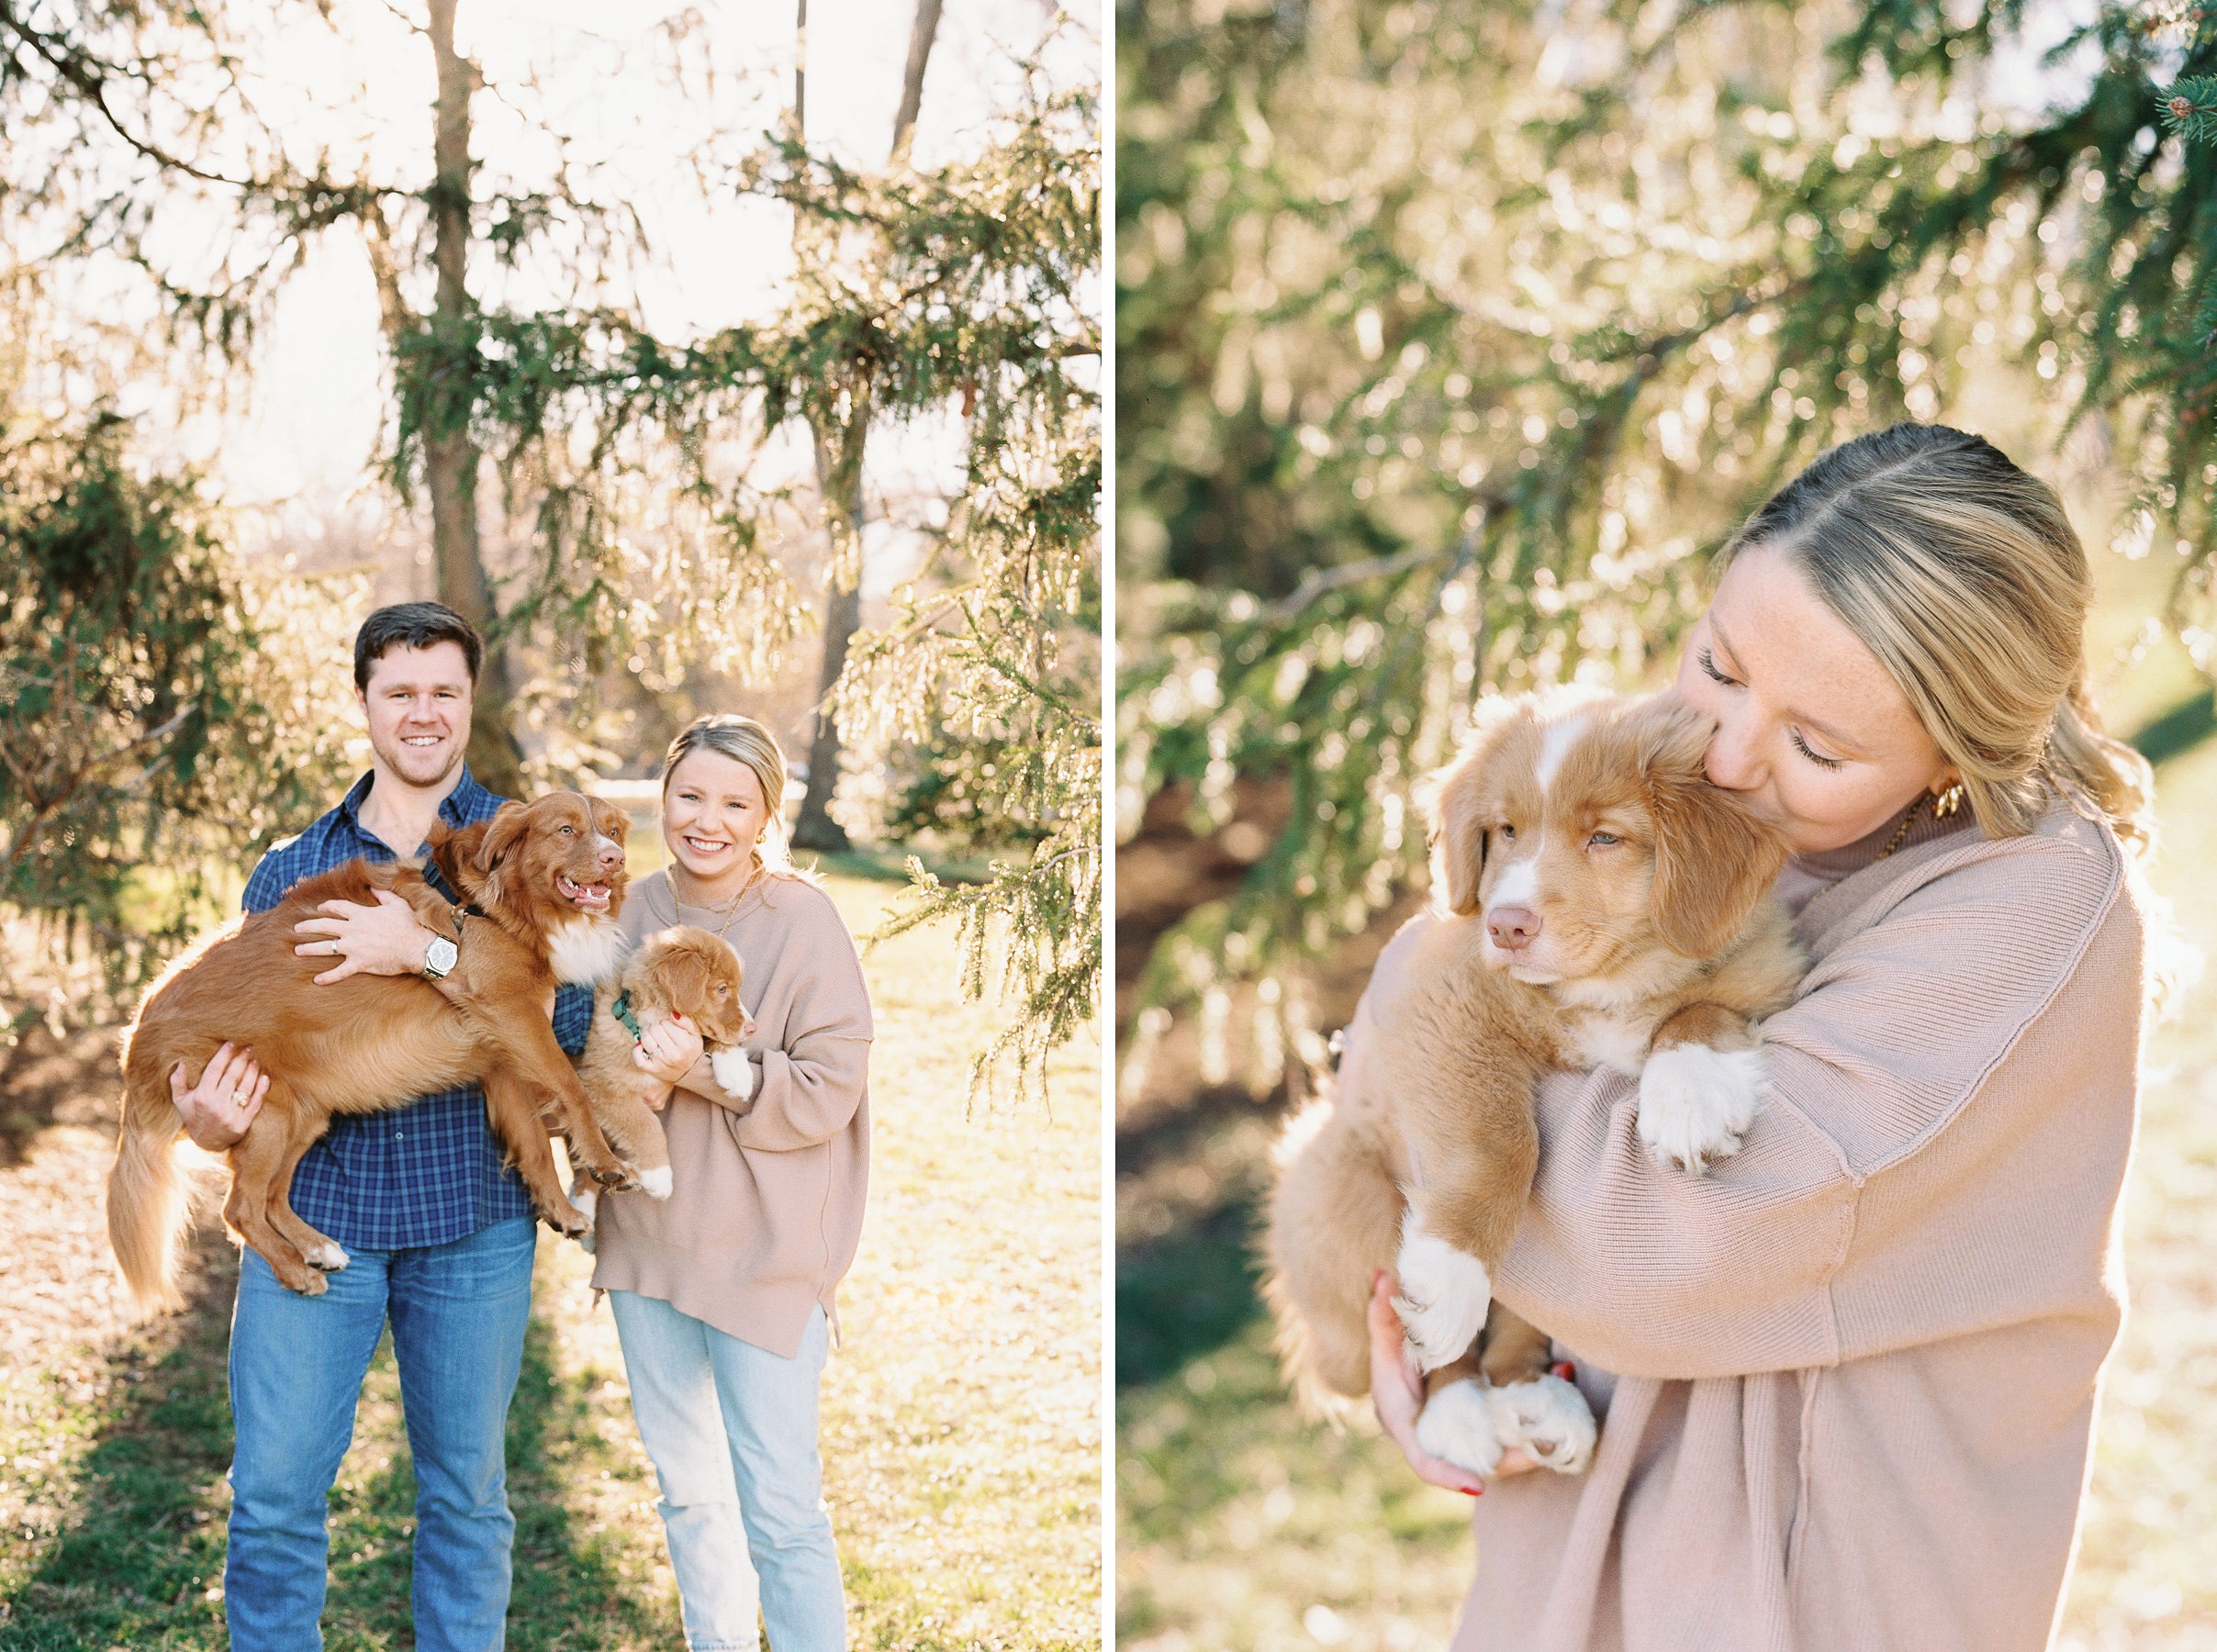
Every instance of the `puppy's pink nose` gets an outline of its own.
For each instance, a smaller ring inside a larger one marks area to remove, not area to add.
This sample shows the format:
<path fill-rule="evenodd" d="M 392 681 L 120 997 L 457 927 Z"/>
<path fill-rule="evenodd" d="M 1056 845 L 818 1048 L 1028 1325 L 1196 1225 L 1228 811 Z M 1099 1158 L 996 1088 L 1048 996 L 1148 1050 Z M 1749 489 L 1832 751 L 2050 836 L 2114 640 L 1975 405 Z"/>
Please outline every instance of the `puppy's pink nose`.
<path fill-rule="evenodd" d="M 611 870 L 624 863 L 624 850 L 611 839 L 603 838 L 598 852 L 599 861 L 601 865 Z"/>
<path fill-rule="evenodd" d="M 1495 945 L 1508 952 L 1524 949 L 1540 934 L 1542 919 L 1530 910 L 1519 907 L 1504 907 L 1488 913 L 1486 920 L 1487 932 Z"/>

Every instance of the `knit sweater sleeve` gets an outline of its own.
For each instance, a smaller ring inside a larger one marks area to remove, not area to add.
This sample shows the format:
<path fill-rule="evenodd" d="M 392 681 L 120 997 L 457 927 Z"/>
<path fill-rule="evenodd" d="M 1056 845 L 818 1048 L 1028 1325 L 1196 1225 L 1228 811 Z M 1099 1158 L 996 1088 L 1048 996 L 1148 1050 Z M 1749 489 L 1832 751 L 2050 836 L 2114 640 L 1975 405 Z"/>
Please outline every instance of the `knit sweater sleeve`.
<path fill-rule="evenodd" d="M 1551 1075 L 1539 1088 L 1541 1161 L 1525 1219 L 1495 1281 L 1501 1299 L 1594 1362 L 1622 1374 L 1684 1379 L 1818 1366 L 2084 1304 L 2083 1281 L 2097 1275 L 2130 1141 L 2140 998 L 2139 934 L 2114 842 L 2087 827 L 1937 857 L 1928 879 L 1880 896 L 1882 913 L 1820 952 L 1795 1002 L 1765 1024 L 1770 1090 L 1741 1153 L 1699 1178 L 1656 1166 L 1636 1141 L 1637 1082 L 1611 1073 Z"/>
<path fill-rule="evenodd" d="M 778 1041 L 748 1052 L 757 1069 L 754 1103 L 744 1115 L 729 1114 L 725 1121 L 739 1146 L 762 1151 L 789 1151 L 813 1146 L 837 1136 L 850 1125 L 865 1094 L 873 1027 L 868 999 L 855 945 L 830 899 L 811 888 L 801 898 L 796 918 L 805 916 L 804 944 L 787 1023 Z"/>

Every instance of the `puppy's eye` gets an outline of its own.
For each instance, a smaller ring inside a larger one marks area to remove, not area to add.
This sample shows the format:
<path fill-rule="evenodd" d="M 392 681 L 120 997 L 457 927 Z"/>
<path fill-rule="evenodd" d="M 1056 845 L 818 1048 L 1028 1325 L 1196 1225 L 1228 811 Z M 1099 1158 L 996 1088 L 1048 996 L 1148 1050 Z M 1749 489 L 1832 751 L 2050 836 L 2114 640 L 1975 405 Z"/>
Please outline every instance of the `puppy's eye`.
<path fill-rule="evenodd" d="M 1514 842 L 1516 835 L 1516 830 L 1512 824 L 1503 823 L 1496 829 L 1505 842 Z"/>
<path fill-rule="evenodd" d="M 1616 834 L 1604 831 L 1597 831 L 1589 837 L 1589 846 L 1597 847 L 1605 847 L 1613 846 L 1620 843 L 1621 839 Z"/>

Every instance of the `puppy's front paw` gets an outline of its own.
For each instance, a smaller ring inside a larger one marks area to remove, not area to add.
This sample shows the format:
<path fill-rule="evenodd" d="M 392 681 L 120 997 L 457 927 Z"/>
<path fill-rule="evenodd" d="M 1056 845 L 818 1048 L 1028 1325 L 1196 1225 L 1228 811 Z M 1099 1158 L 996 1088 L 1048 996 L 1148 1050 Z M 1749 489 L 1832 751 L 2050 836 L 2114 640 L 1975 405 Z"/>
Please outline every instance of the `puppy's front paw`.
<path fill-rule="evenodd" d="M 1502 1444 L 1522 1446 L 1537 1461 L 1563 1474 L 1582 1472 L 1590 1462 L 1597 1437 L 1597 1426 L 1584 1395 L 1569 1380 L 1551 1375 L 1486 1391 L 1493 1427 Z"/>
<path fill-rule="evenodd" d="M 1423 1230 L 1414 1209 L 1405 1213 L 1397 1264 L 1401 1293 L 1394 1300 L 1410 1348 L 1421 1369 L 1428 1371 L 1451 1361 L 1468 1350 L 1485 1323 L 1491 1300 L 1490 1276 L 1484 1263 Z"/>
<path fill-rule="evenodd" d="M 755 1081 L 754 1073 L 744 1048 L 733 1046 L 713 1052 L 711 1056 L 711 1070 L 720 1087 L 733 1099 L 745 1099 L 752 1096 Z"/>
<path fill-rule="evenodd" d="M 1638 1137 L 1658 1161 L 1697 1174 L 1710 1163 L 1737 1152 L 1758 1111 L 1767 1075 L 1761 1050 L 1724 1052 L 1691 1044 L 1660 1050 L 1650 1055 L 1640 1077 L 1640 1098 L 1636 1122 Z"/>
<path fill-rule="evenodd" d="M 1427 1400 L 1416 1420 L 1416 1444 L 1430 1455 L 1483 1476 L 1490 1476 L 1497 1465 L 1504 1443 L 1497 1434 L 1486 1390 L 1474 1381 L 1461 1380 L 1438 1389 Z"/>

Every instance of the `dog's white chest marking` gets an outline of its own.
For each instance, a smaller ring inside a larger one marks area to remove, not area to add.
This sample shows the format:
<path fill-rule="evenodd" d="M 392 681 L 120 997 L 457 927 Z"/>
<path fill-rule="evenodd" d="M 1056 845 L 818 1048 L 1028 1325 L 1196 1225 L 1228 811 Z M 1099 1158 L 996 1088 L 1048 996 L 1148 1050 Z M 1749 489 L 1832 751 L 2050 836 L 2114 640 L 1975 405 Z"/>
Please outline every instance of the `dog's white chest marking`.
<path fill-rule="evenodd" d="M 614 921 L 581 916 L 549 932 L 551 966 L 559 982 L 574 985 L 596 985 L 613 977 L 623 959 L 627 947 Z"/>
<path fill-rule="evenodd" d="M 1636 1078 L 1640 1076 L 1646 1062 L 1653 1028 L 1645 1019 L 1638 1021 L 1601 1012 L 1589 1012 L 1577 1018 L 1573 1024 L 1581 1063 L 1588 1067 L 1605 1067 Z"/>

